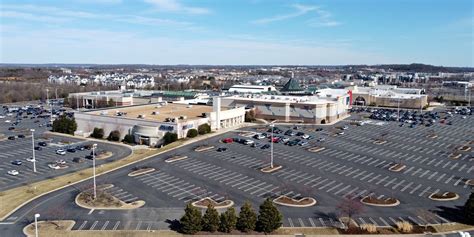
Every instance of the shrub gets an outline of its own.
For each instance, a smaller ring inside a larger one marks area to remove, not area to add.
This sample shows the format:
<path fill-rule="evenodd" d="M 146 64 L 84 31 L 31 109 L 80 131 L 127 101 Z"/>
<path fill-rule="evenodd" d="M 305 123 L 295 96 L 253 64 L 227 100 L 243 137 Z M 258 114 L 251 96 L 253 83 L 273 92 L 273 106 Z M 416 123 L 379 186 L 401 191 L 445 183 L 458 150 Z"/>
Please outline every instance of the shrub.
<path fill-rule="evenodd" d="M 398 230 L 404 233 L 408 233 L 412 231 L 413 229 L 413 225 L 406 221 L 400 221 L 402 222 L 397 222 L 396 225 Z"/>
<path fill-rule="evenodd" d="M 240 211 L 236 226 L 238 230 L 242 231 L 243 232 L 248 232 L 254 230 L 256 226 L 257 216 L 250 203 L 249 202 L 245 202 Z"/>
<path fill-rule="evenodd" d="M 90 136 L 94 138 L 101 139 L 104 137 L 104 130 L 101 128 L 96 128 L 98 127 L 94 128 L 93 132 Z"/>
<path fill-rule="evenodd" d="M 202 221 L 202 230 L 212 232 L 218 231 L 217 230 L 219 226 L 219 214 L 215 208 L 210 204 L 209 204 L 205 213 L 203 216 Z"/>
<path fill-rule="evenodd" d="M 77 128 L 77 123 L 76 123 L 74 118 L 69 118 L 65 115 L 63 115 L 54 121 L 53 122 L 52 127 L 52 131 L 62 133 L 69 134 L 73 135 Z"/>
<path fill-rule="evenodd" d="M 474 224 L 474 192 L 471 192 L 471 193 L 468 199 L 463 207 L 463 210 L 465 219 L 468 223 L 469 224 Z"/>
<path fill-rule="evenodd" d="M 128 134 L 126 135 L 125 135 L 122 141 L 122 142 L 126 143 L 131 144 L 135 143 L 134 138 L 132 135 Z"/>
<path fill-rule="evenodd" d="M 376 233 L 377 231 L 377 227 L 373 224 L 362 224 L 361 226 L 360 224 L 360 229 L 368 232 L 369 233 Z"/>
<path fill-rule="evenodd" d="M 212 132 L 211 131 L 211 126 L 210 128 L 209 124 L 201 124 L 203 125 L 199 125 L 198 128 L 198 132 L 200 135 L 204 135 L 204 134 Z"/>
<path fill-rule="evenodd" d="M 268 198 L 267 198 L 261 206 L 260 206 L 258 218 L 256 226 L 257 226 L 257 230 L 266 233 L 270 233 L 279 228 L 282 224 L 282 215 L 276 207 L 274 206 L 272 201 Z"/>
<path fill-rule="evenodd" d="M 164 136 L 163 138 L 165 143 L 165 144 L 169 144 L 173 142 L 177 141 L 178 138 L 176 133 L 167 132 Z"/>
<path fill-rule="evenodd" d="M 120 139 L 120 132 L 117 130 L 113 130 L 113 132 L 112 130 L 107 138 L 107 140 L 112 141 L 119 141 Z"/>
<path fill-rule="evenodd" d="M 227 233 L 229 233 L 233 230 L 234 230 L 236 226 L 237 218 L 235 210 L 232 206 L 225 211 L 225 212 L 221 214 L 220 219 L 219 231 Z"/>
<path fill-rule="evenodd" d="M 195 129 L 189 129 L 187 132 L 187 137 L 189 138 L 193 138 L 197 136 L 198 135 L 198 131 Z"/>
<path fill-rule="evenodd" d="M 202 224 L 201 226 L 202 220 L 201 211 L 189 203 L 186 207 L 185 210 L 185 214 L 181 217 L 180 221 L 181 227 L 180 229 L 182 233 L 187 234 L 194 234 L 202 229 Z"/>
<path fill-rule="evenodd" d="M 247 122 L 254 122 L 256 120 L 255 117 L 255 111 L 253 110 L 249 110 L 251 111 L 245 112 L 244 121 Z"/>

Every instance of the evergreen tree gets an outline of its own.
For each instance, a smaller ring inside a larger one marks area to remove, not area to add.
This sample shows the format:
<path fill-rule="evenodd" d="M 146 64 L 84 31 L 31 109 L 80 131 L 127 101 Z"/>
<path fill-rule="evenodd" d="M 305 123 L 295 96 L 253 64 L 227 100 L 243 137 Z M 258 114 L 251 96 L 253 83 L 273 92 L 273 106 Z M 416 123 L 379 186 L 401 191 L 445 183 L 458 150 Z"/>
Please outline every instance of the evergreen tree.
<path fill-rule="evenodd" d="M 464 216 L 468 224 L 474 224 L 474 192 L 471 192 L 471 193 L 463 208 Z"/>
<path fill-rule="evenodd" d="M 119 141 L 120 139 L 120 132 L 118 130 L 114 130 L 112 131 L 111 131 L 107 139 L 107 140 L 112 141 Z"/>
<path fill-rule="evenodd" d="M 204 135 L 204 134 L 212 132 L 211 131 L 211 126 L 210 128 L 209 124 L 205 123 L 207 124 L 202 124 L 198 126 L 198 132 L 200 135 Z"/>
<path fill-rule="evenodd" d="M 187 137 L 189 138 L 193 138 L 197 136 L 198 135 L 198 131 L 195 129 L 189 129 L 187 132 Z"/>
<path fill-rule="evenodd" d="M 260 207 L 259 212 L 257 223 L 257 230 L 266 233 L 270 233 L 282 226 L 282 215 L 276 207 L 274 206 L 272 201 L 271 201 L 268 197 Z"/>
<path fill-rule="evenodd" d="M 128 134 L 126 135 L 125 135 L 122 141 L 122 142 L 130 144 L 133 144 L 134 142 L 134 137 L 132 135 Z"/>
<path fill-rule="evenodd" d="M 169 144 L 176 141 L 178 138 L 177 134 L 175 133 L 167 132 L 164 136 L 164 138 L 163 136 L 164 142 L 165 144 Z"/>
<path fill-rule="evenodd" d="M 181 217 L 180 221 L 181 227 L 181 232 L 185 234 L 194 234 L 202 229 L 202 225 L 201 224 L 202 220 L 201 211 L 197 208 L 188 203 L 185 209 L 185 214 Z"/>
<path fill-rule="evenodd" d="M 210 204 L 209 204 L 205 213 L 203 216 L 202 221 L 202 229 L 205 231 L 213 232 L 217 231 L 217 230 L 219 226 L 219 214 L 215 208 Z"/>
<path fill-rule="evenodd" d="M 74 118 L 69 118 L 65 115 L 61 115 L 59 118 L 54 121 L 53 122 L 52 127 L 52 131 L 62 133 L 69 134 L 73 135 L 77 128 L 77 123 L 76 123 Z"/>
<path fill-rule="evenodd" d="M 97 128 L 98 127 L 94 128 L 94 129 L 91 135 L 90 136 L 94 138 L 101 139 L 104 137 L 104 130 L 101 128 Z"/>
<path fill-rule="evenodd" d="M 237 222 L 237 226 L 236 224 L 237 229 L 243 232 L 248 232 L 254 230 L 256 226 L 257 216 L 250 203 L 247 200 L 241 208 Z"/>
<path fill-rule="evenodd" d="M 221 214 L 220 219 L 219 231 L 227 233 L 229 233 L 233 230 L 234 230 L 236 226 L 237 218 L 235 210 L 232 206 L 225 211 L 225 212 Z"/>

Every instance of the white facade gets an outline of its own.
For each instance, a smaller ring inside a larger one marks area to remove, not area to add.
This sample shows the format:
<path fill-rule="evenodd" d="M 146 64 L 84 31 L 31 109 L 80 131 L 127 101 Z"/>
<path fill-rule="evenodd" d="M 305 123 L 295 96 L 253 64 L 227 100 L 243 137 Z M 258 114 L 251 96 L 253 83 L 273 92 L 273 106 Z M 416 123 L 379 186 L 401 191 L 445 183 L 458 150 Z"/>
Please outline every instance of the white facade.
<path fill-rule="evenodd" d="M 267 92 L 276 91 L 276 89 L 274 86 L 268 85 L 270 86 L 250 85 L 233 85 L 230 89 L 229 87 L 229 92 L 234 93 L 262 93 Z"/>

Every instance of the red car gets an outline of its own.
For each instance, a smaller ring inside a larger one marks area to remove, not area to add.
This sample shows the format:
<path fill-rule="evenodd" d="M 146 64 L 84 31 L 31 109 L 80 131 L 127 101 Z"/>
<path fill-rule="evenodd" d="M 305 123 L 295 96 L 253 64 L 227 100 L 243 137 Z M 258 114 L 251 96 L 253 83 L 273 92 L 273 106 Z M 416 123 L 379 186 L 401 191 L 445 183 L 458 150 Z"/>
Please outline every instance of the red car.
<path fill-rule="evenodd" d="M 233 139 L 231 138 L 226 138 L 221 141 L 224 143 L 232 143 L 233 141 Z"/>
<path fill-rule="evenodd" d="M 274 143 L 280 142 L 279 141 L 279 139 L 281 138 L 277 137 L 272 137 L 274 138 L 270 140 Z"/>

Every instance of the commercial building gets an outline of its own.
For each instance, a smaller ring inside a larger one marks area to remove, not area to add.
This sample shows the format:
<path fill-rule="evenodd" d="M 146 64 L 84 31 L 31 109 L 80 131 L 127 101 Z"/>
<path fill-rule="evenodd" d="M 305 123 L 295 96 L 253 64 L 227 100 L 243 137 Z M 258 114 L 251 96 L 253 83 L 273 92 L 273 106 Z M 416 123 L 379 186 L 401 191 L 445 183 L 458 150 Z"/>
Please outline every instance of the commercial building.
<path fill-rule="evenodd" d="M 286 95 L 263 95 L 251 94 L 235 95 L 222 98 L 222 107 L 243 107 L 254 110 L 256 118 L 271 120 L 277 120 L 277 122 L 299 122 L 317 124 L 321 124 L 332 123 L 344 118 L 347 114 L 347 111 L 351 105 L 351 96 L 349 91 L 342 89 L 324 89 L 316 92 L 315 95 L 296 96 Z"/>
<path fill-rule="evenodd" d="M 274 91 L 276 91 L 276 89 L 274 86 L 268 85 L 234 85 L 230 87 L 228 91 L 231 93 L 266 93 Z"/>
<path fill-rule="evenodd" d="M 168 101 L 179 101 L 190 100 L 192 99 L 205 101 L 210 99 L 207 94 L 190 91 L 175 91 L 141 90 L 127 90 L 123 87 L 119 90 L 86 92 L 74 93 L 69 94 L 68 100 L 70 105 L 75 108 L 100 108 L 109 107 L 126 106 L 137 105 L 161 102 L 162 99 Z"/>
<path fill-rule="evenodd" d="M 407 88 L 399 88 L 396 86 L 382 85 L 378 85 L 373 87 L 360 87 L 356 86 L 350 87 L 354 99 L 353 103 L 356 105 L 366 105 L 384 107 L 396 107 L 412 109 L 419 109 L 424 107 L 428 105 L 428 96 L 425 94 L 423 89 Z"/>
<path fill-rule="evenodd" d="M 189 129 L 196 129 L 203 124 L 209 124 L 212 130 L 216 130 L 236 126 L 244 122 L 245 110 L 243 107 L 237 108 L 225 108 L 220 106 L 220 97 L 215 97 L 213 106 L 199 105 L 191 105 L 163 102 L 150 104 L 107 109 L 103 109 L 79 112 L 74 114 L 78 127 L 75 135 L 82 136 L 88 136 L 93 132 L 94 128 L 102 128 L 106 137 L 111 131 L 118 130 L 121 135 L 121 139 L 127 134 L 133 135 L 136 143 L 152 146 L 157 146 L 162 144 L 162 138 L 167 132 L 176 133 L 180 139 L 186 136 Z"/>

